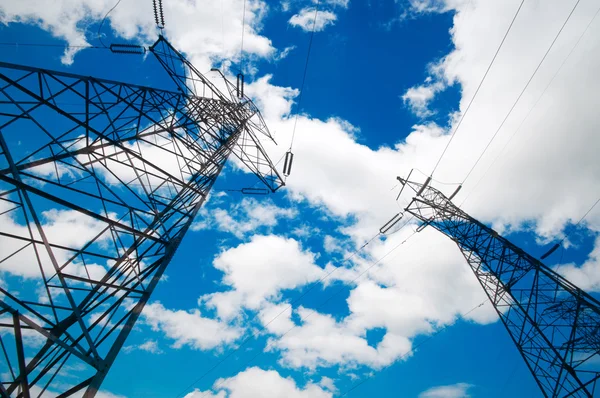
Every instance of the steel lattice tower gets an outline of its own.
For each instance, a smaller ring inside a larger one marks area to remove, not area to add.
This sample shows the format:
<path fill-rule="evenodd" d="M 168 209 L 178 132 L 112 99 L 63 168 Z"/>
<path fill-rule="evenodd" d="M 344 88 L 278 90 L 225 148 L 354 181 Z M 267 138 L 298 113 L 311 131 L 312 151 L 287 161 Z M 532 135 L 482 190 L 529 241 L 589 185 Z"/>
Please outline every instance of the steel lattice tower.
<path fill-rule="evenodd" d="M 488 227 L 470 216 L 456 206 L 438 190 L 430 186 L 431 178 L 422 184 L 397 177 L 404 187 L 409 186 L 416 194 L 404 210 L 422 222 L 418 231 L 430 225 L 452 239 L 458 246 L 480 283 L 526 363 L 545 397 L 591 397 L 600 392 L 596 387 L 600 374 L 600 302 Z"/>
<path fill-rule="evenodd" d="M 10 375 L 0 383 L 0 396 L 36 397 L 43 391 L 65 397 L 83 392 L 85 397 L 94 396 L 231 153 L 244 164 L 273 192 L 284 184 L 260 143 L 259 136 L 272 138 L 256 106 L 225 79 L 229 93 L 223 94 L 161 36 L 150 49 L 177 86 L 176 90 L 163 90 L 107 80 L 4 63 L 0 63 L 0 251 L 0 270 L 22 278 L 23 283 L 36 282 L 37 289 L 30 291 L 0 284 L 0 372 Z M 18 140 L 27 142 L 29 151 L 16 144 Z M 59 231 L 55 228 L 60 222 L 70 227 Z"/>

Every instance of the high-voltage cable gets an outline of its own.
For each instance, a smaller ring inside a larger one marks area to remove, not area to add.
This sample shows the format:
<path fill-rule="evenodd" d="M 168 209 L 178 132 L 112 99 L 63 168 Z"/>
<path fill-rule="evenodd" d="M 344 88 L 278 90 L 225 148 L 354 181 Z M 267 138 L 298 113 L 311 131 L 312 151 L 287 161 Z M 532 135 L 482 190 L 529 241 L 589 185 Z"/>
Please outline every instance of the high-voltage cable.
<path fill-rule="evenodd" d="M 510 116 L 537 73 L 553 47 L 581 0 L 577 0 L 567 17 L 540 61 L 525 85 L 514 102 L 497 129 L 488 142 L 464 179 L 462 185 L 468 179 L 500 131 Z"/>
<path fill-rule="evenodd" d="M 481 88 L 499 53 L 508 35 L 511 30 L 516 19 L 525 1 L 526 0 L 522 0 L 515 14 L 514 15 L 508 28 L 504 35 L 502 40 L 496 51 L 481 80 L 474 94 L 458 122 L 456 127 L 451 134 L 449 139 L 443 151 L 435 165 L 430 175 L 432 177 L 450 145 L 453 139 L 457 133 L 462 123 Z"/>
<path fill-rule="evenodd" d="M 567 62 L 576 49 L 596 18 L 600 12 L 600 8 L 598 8 L 596 12 L 569 52 L 553 75 L 553 76 L 543 90 L 518 126 L 487 168 L 483 174 L 478 179 L 473 187 L 459 205 L 460 208 L 476 190 L 481 183 L 508 147 L 519 132 L 533 111 L 544 97 L 551 86 L 553 84 Z M 466 177 L 463 181 L 463 184 L 466 180 Z"/>

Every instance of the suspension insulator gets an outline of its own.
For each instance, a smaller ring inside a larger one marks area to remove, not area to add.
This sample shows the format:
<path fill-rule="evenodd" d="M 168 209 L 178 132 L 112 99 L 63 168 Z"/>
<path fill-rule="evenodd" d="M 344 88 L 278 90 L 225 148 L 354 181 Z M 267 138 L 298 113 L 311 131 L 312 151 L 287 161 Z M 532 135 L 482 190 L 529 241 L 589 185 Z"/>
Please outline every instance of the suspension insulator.
<path fill-rule="evenodd" d="M 245 195 L 267 195 L 271 192 L 268 189 L 264 188 L 257 188 L 250 187 L 246 188 L 241 188 L 241 193 Z"/>
<path fill-rule="evenodd" d="M 552 248 L 539 258 L 542 260 L 543 260 L 549 256 L 554 252 L 560 247 L 560 244 L 558 243 L 556 243 Z"/>
<path fill-rule="evenodd" d="M 112 53 L 131 54 L 143 55 L 146 51 L 146 48 L 142 46 L 138 45 L 128 44 L 111 44 L 109 48 Z"/>
<path fill-rule="evenodd" d="M 459 185 L 457 188 L 448 199 L 451 200 L 455 197 L 462 188 L 462 185 Z"/>
<path fill-rule="evenodd" d="M 156 25 L 161 29 L 165 28 L 164 27 L 164 17 L 162 5 L 162 1 L 160 0 L 153 0 L 153 5 L 155 21 Z"/>
<path fill-rule="evenodd" d="M 288 151 L 285 156 L 284 166 L 283 171 L 284 176 L 287 177 L 291 174 L 292 165 L 294 156 L 292 152 Z"/>
<path fill-rule="evenodd" d="M 240 99 L 244 97 L 244 76 L 242 73 L 238 73 L 237 78 L 237 85 L 236 87 L 237 91 L 237 95 Z"/>
<path fill-rule="evenodd" d="M 403 216 L 403 212 L 400 212 L 395 215 L 385 224 L 379 229 L 380 234 L 384 234 L 386 233 L 395 225 L 401 220 Z"/>
<path fill-rule="evenodd" d="M 429 184 L 432 178 L 430 177 L 428 177 L 425 182 L 421 188 L 418 192 L 416 196 L 421 196 L 422 193 Z"/>

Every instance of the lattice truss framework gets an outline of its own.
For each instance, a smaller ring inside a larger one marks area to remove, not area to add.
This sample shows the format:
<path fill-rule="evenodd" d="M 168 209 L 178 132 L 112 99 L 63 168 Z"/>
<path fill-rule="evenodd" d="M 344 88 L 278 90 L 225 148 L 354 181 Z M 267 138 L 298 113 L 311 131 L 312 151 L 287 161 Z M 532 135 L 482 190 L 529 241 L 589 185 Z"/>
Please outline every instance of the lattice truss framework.
<path fill-rule="evenodd" d="M 423 223 L 419 228 L 431 226 L 448 236 L 456 243 L 472 269 L 543 393 L 547 397 L 591 397 L 600 392 L 596 387 L 600 374 L 600 302 L 509 241 L 487 226 L 473 218 L 453 204 L 444 194 L 429 185 L 430 179 L 423 184 L 399 178 L 404 187 L 409 186 L 416 194 L 405 210 Z"/>
<path fill-rule="evenodd" d="M 271 138 L 258 109 L 247 97 L 223 94 L 162 37 L 151 49 L 179 89 L 170 91 L 4 63 L 0 63 L 0 277 L 5 276 L 8 282 L 0 280 L 0 395 L 25 397 L 51 394 L 94 396 L 230 154 L 234 153 L 273 192 L 284 184 L 257 137 Z"/>

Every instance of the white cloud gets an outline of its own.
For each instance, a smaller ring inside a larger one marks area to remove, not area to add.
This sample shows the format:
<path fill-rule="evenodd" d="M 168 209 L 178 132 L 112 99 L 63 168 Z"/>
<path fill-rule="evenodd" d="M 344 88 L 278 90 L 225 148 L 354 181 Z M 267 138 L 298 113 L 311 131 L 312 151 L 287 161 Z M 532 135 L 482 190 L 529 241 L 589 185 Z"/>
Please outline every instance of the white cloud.
<path fill-rule="evenodd" d="M 600 86 L 600 81 L 594 73 L 600 63 L 600 58 L 592 49 L 598 45 L 598 24 L 594 24 L 559 75 L 494 168 L 465 204 L 467 212 L 500 229 L 509 226 L 517 229 L 527 221 L 540 236 L 551 236 L 584 213 L 600 192 L 599 172 L 595 149 L 598 143 L 594 97 Z M 387 192 L 398 174 L 406 176 L 413 166 L 430 173 L 449 138 L 448 133 L 451 129 L 428 123 L 415 126 L 407 137 L 393 145 L 373 149 L 355 142 L 352 130 L 335 119 L 324 121 L 301 116 L 296 130 L 294 171 L 288 180 L 287 187 L 293 198 L 303 198 L 318 206 L 323 205 L 334 214 L 344 217 L 349 214 L 357 215 L 358 223 L 347 230 L 358 240 L 368 239 L 394 212 L 395 204 Z M 543 54 L 572 5 L 556 2 L 558 6 L 541 9 L 526 4 L 474 104 L 444 158 L 436 174 L 437 179 L 450 182 L 462 180 L 485 146 Z M 462 90 L 460 111 L 464 111 L 496 49 L 488 43 L 499 43 L 518 4 L 513 2 L 477 2 L 467 18 L 459 18 L 463 10 L 459 9 L 452 32 L 455 48 L 440 61 L 433 60 L 441 80 L 460 83 Z M 574 44 L 595 11 L 590 4 L 582 3 L 518 106 L 455 201 L 460 204 L 522 121 Z M 279 140 L 285 143 L 292 131 L 292 119 L 269 118 L 270 129 L 280 131 Z M 600 225 L 600 216 L 591 215 L 589 226 Z M 275 159 L 286 149 L 272 149 Z M 279 97 L 275 109 L 281 109 L 280 101 L 292 99 Z M 270 100 L 262 104 L 269 110 Z"/>
<path fill-rule="evenodd" d="M 269 340 L 268 351 L 279 350 L 281 354 L 281 361 L 284 365 L 296 368 L 307 368 L 314 371 L 317 367 L 327 367 L 339 364 L 344 365 L 363 364 L 378 368 L 388 365 L 402 355 L 410 352 L 411 346 L 410 341 L 404 337 L 387 332 L 382 341 L 375 347 L 370 346 L 362 334 L 351 328 L 343 321 L 339 322 L 329 315 L 314 312 L 306 308 L 300 307 L 295 311 L 302 320 L 298 326 L 284 335 L 274 337 Z"/>
<path fill-rule="evenodd" d="M 286 58 L 292 51 L 296 49 L 296 46 L 294 45 L 286 47 L 283 50 L 279 51 L 275 57 L 273 58 L 277 61 L 279 61 Z"/>
<path fill-rule="evenodd" d="M 464 1 L 458 0 L 452 0 L 448 1 L 444 0 L 409 0 L 410 7 L 411 11 L 419 13 L 440 12 L 446 12 L 449 8 L 447 3 L 464 3 Z"/>
<path fill-rule="evenodd" d="M 143 343 L 139 345 L 129 345 L 123 347 L 123 351 L 127 354 L 136 350 L 145 351 L 154 354 L 162 354 L 163 350 L 159 346 L 157 340 L 148 339 Z"/>
<path fill-rule="evenodd" d="M 463 383 L 456 383 L 458 384 L 450 385 L 433 387 L 419 394 L 418 398 L 468 398 L 471 396 L 467 391 L 473 387 L 471 384 Z"/>
<path fill-rule="evenodd" d="M 434 114 L 435 112 L 430 109 L 429 105 L 437 93 L 446 88 L 445 84 L 441 82 L 426 82 L 425 84 L 409 88 L 402 97 L 403 101 L 417 117 L 425 118 Z"/>
<path fill-rule="evenodd" d="M 530 222 L 538 235 L 551 236 L 584 213 L 600 192 L 596 93 L 600 90 L 598 45 L 600 40 L 598 23 L 588 33 L 502 157 L 464 208 L 481 220 L 502 227 L 520 228 L 523 223 Z M 401 261 L 388 260 L 356 284 L 348 299 L 350 315 L 341 321 L 319 313 L 300 323 L 298 329 L 275 342 L 288 364 L 310 367 L 352 361 L 381 367 L 411 348 L 410 338 L 450 323 L 484 299 L 483 293 L 455 245 L 440 234 L 425 229 Z M 318 120 L 305 115 L 298 118 L 294 171 L 287 184 L 290 197 L 322 208 L 338 218 L 356 217 L 357 222 L 344 229 L 358 244 L 371 237 L 398 209 L 389 190 L 397 175 L 406 175 L 413 166 L 429 173 L 448 141 L 450 128 L 432 123 L 417 124 L 406 138 L 374 149 L 357 142 L 355 128 L 340 119 Z M 554 0 L 543 8 L 527 2 L 485 83 L 435 176 L 444 181 L 461 181 L 501 121 L 573 5 Z M 260 236 L 261 244 L 251 242 L 222 253 L 214 265 L 225 272 L 224 282 L 231 290 L 202 297 L 224 318 L 235 316 L 240 305 L 259 310 L 263 323 L 277 313 L 273 303 L 282 289 L 291 289 L 316 279 L 321 273 L 295 240 Z M 441 78 L 461 85 L 460 115 L 466 108 L 497 46 L 489 43 L 499 43 L 518 5 L 517 0 L 499 2 L 474 0 L 469 18 L 461 18 L 468 1 L 413 0 L 412 5 L 421 12 L 456 10 L 452 32 L 454 47 L 438 64 Z M 460 203 L 527 114 L 595 11 L 593 3 L 582 2 L 517 109 L 455 201 Z M 289 114 L 297 91 L 289 87 L 276 87 L 267 76 L 248 86 L 261 105 L 271 131 L 277 131 L 279 142 L 290 142 L 293 120 Z M 565 265 L 558 269 L 585 286 L 587 281 L 597 281 L 596 251 L 582 268 Z M 374 348 L 365 343 L 364 331 L 376 327 L 386 327 L 386 337 L 395 344 Z M 377 259 L 401 239 L 394 237 L 368 246 L 367 253 Z M 488 305 L 470 314 L 469 320 L 485 323 L 496 319 Z M 350 282 L 368 265 L 362 259 L 355 270 L 341 270 L 336 278 Z M 273 324 L 269 330 L 276 340 L 291 320 L 291 311 L 280 318 L 284 326 Z M 303 30 L 311 27 L 313 18 L 303 10 L 293 18 Z M 407 98 L 409 106 L 420 98 L 424 107 L 434 95 L 427 92 Z M 600 214 L 590 214 L 588 228 L 600 230 Z M 283 144 L 279 149 L 267 148 L 275 160 L 288 148 Z M 336 20 L 333 12 L 320 28 Z M 195 42 L 181 39 L 187 51 Z M 330 335 L 339 336 L 339 340 L 324 344 Z M 199 314 L 179 311 L 187 316 L 203 319 Z M 388 302 L 411 303 L 389 308 Z M 264 276 L 267 286 L 255 286 Z M 414 87 L 431 85 L 428 80 Z M 271 53 L 266 46 L 261 54 Z"/>
<path fill-rule="evenodd" d="M 344 250 L 343 249 L 340 243 L 340 240 L 335 238 L 335 237 L 328 235 L 327 234 L 324 238 L 324 242 L 323 246 L 326 252 L 330 253 L 335 252 L 341 252 Z"/>
<path fill-rule="evenodd" d="M 299 90 L 289 87 L 285 87 L 275 86 L 271 84 L 272 75 L 268 74 L 250 83 L 245 86 L 245 91 L 247 95 L 254 98 L 257 105 L 261 110 L 264 117 L 271 120 L 277 120 L 286 117 L 290 114 L 294 98 L 299 94 Z M 270 131 L 277 131 L 272 129 Z"/>
<path fill-rule="evenodd" d="M 253 367 L 245 370 L 232 377 L 224 379 L 219 379 L 215 384 L 212 391 L 206 391 L 204 392 L 197 390 L 186 395 L 185 398 L 198 398 L 202 397 L 221 398 L 253 398 L 257 397 L 266 398 L 278 398 L 282 397 L 291 398 L 332 398 L 332 393 L 323 389 L 321 386 L 311 383 L 306 384 L 303 388 L 298 387 L 294 379 L 282 377 L 277 371 L 271 370 L 264 370 L 257 367 Z"/>
<path fill-rule="evenodd" d="M 299 27 L 308 32 L 313 30 L 313 23 L 315 32 L 323 31 L 328 25 L 333 25 L 337 19 L 336 14 L 330 11 L 319 10 L 315 21 L 315 8 L 308 7 L 301 10 L 296 14 L 290 18 L 289 23 L 293 26 Z"/>
<path fill-rule="evenodd" d="M 268 230 L 277 225 L 280 219 L 293 218 L 297 215 L 297 211 L 292 208 L 283 208 L 276 206 L 270 199 L 260 200 L 252 198 L 244 198 L 239 202 L 235 202 L 226 210 L 221 208 L 213 209 L 210 211 L 202 212 L 200 220 L 192 225 L 191 229 L 196 231 L 204 229 L 208 229 L 214 226 L 219 230 L 230 233 L 241 239 L 248 233 L 257 233 L 260 228 L 264 227 Z"/>
<path fill-rule="evenodd" d="M 520 229 L 525 222 L 542 238 L 555 234 L 586 211 L 600 191 L 600 171 L 597 160 L 597 113 L 594 98 L 600 86 L 600 80 L 595 72 L 600 66 L 600 57 L 593 50 L 600 42 L 597 23 L 589 32 L 512 143 L 510 150 L 465 205 L 468 212 L 499 229 Z M 311 367 L 356 361 L 377 366 L 391 361 L 398 353 L 380 351 L 378 356 L 362 337 L 365 330 L 380 326 L 409 347 L 411 337 L 451 323 L 483 301 L 485 296 L 455 244 L 434 230 L 424 230 L 401 262 L 386 261 L 353 289 L 348 299 L 350 315 L 340 322 L 317 313 L 280 340 L 274 340 L 274 347 L 281 349 L 287 365 Z M 300 115 L 294 145 L 295 158 L 294 171 L 286 183 L 292 199 L 303 199 L 340 217 L 355 215 L 357 222 L 343 229 L 359 244 L 369 238 L 398 210 L 389 189 L 398 174 L 405 176 L 412 167 L 430 172 L 449 139 L 449 129 L 430 123 L 415 126 L 407 138 L 392 145 L 373 149 L 357 142 L 352 128 L 336 119 L 324 121 Z M 530 4 L 525 6 L 475 103 L 445 157 L 435 177 L 443 181 L 461 181 L 492 135 L 538 62 L 572 6 L 556 1 L 554 7 L 541 9 Z M 488 43 L 499 43 L 519 2 L 479 2 L 475 3 L 469 18 L 456 18 L 452 32 L 455 48 L 436 65 L 435 71 L 444 81 L 460 83 L 462 90 L 459 112 L 464 112 L 496 48 Z M 575 43 L 596 9 L 583 2 L 513 115 L 455 201 L 460 204 L 527 114 Z M 584 288 L 595 289 L 598 280 L 597 254 L 593 253 L 583 267 L 564 266 L 560 271 L 573 276 Z M 492 322 L 498 318 L 489 304 L 470 314 L 467 318 L 480 323 Z M 368 246 L 368 254 L 377 259 L 398 242 L 395 236 L 384 243 L 375 242 Z M 273 130 L 291 132 L 291 119 L 272 118 L 267 121 Z M 336 272 L 337 278 L 350 281 L 367 265 L 359 263 L 358 271 L 344 269 Z M 589 217 L 587 226 L 596 231 L 600 229 L 599 212 Z M 319 337 L 337 335 L 344 344 L 322 343 Z M 464 2 L 445 3 L 443 8 L 467 6 Z M 411 303 L 389 308 L 388 302 Z M 454 189 L 433 184 L 450 194 Z M 456 114 L 450 120 L 456 124 Z"/>
<path fill-rule="evenodd" d="M 266 328 L 274 335 L 270 344 L 270 350 L 281 350 L 283 364 L 291 367 L 312 369 L 337 365 L 359 364 L 379 368 L 389 365 L 402 357 L 406 360 L 412 353 L 412 339 L 419 334 L 428 334 L 453 323 L 460 317 L 480 323 L 494 322 L 498 317 L 490 304 L 471 311 L 485 301 L 485 295 L 454 243 L 432 229 L 426 229 L 406 244 L 401 246 L 393 256 L 389 256 L 372 268 L 372 262 L 359 260 L 353 268 L 343 268 L 331 274 L 330 280 L 338 279 L 355 286 L 347 299 L 349 315 L 340 320 L 301 307 L 295 311 L 301 322 L 292 322 L 291 312 L 287 311 Z M 370 249 L 369 258 L 380 259 L 406 238 L 410 230 L 405 230 Z M 367 331 L 384 327 L 385 333 L 383 340 L 375 347 L 368 344 L 366 337 Z M 271 311 L 279 315 L 281 309 Z M 422 256 L 423 251 L 428 253 L 427 257 Z M 328 267 L 325 272 L 333 271 Z"/>
<path fill-rule="evenodd" d="M 94 238 L 106 227 L 105 223 L 73 210 L 48 209 L 39 213 L 43 231 L 49 243 L 78 250 Z M 56 273 L 49 254 L 44 245 L 37 245 L 37 255 L 39 255 L 39 263 L 33 246 L 30 245 L 19 251 L 22 247 L 26 246 L 26 242 L 5 236 L 0 236 L 0 260 L 5 260 L 0 263 L 0 270 L 26 278 L 41 278 L 40 264 L 47 278 Z M 31 236 L 27 225 L 20 224 L 22 214 L 20 209 L 9 210 L 15 206 L 4 200 L 0 200 L 0 220 L 0 232 L 10 234 L 27 239 L 41 240 L 37 227 L 34 223 L 30 221 Z M 98 280 L 102 278 L 106 271 L 103 265 L 87 263 L 85 267 L 76 259 L 63 269 L 63 273 L 84 277 Z M 63 250 L 53 247 L 52 252 L 59 266 L 63 266 L 74 253 L 71 251 Z M 101 244 L 109 238 L 109 234 L 105 234 L 95 241 Z"/>
<path fill-rule="evenodd" d="M 154 331 L 160 331 L 164 333 L 166 337 L 174 340 L 173 348 L 180 348 L 186 345 L 193 349 L 200 350 L 205 350 L 217 348 L 225 344 L 230 344 L 234 342 L 241 336 L 242 332 L 240 329 L 210 318 L 203 317 L 199 310 L 186 311 L 178 310 L 173 311 L 165 308 L 161 303 L 155 302 L 145 306 L 142 315 L 144 322 L 150 325 Z"/>
<path fill-rule="evenodd" d="M 277 300 L 281 290 L 293 289 L 317 280 L 323 275 L 322 269 L 313 263 L 315 258 L 313 253 L 303 250 L 298 241 L 292 238 L 288 239 L 272 235 L 264 236 L 255 234 L 249 242 L 227 250 L 220 254 L 213 262 L 215 268 L 224 272 L 222 283 L 232 289 L 222 292 L 207 294 L 200 298 L 200 303 L 205 303 L 212 307 L 216 308 L 219 316 L 224 319 L 229 319 L 237 315 L 242 308 L 257 310 L 263 306 L 267 300 Z"/>
<path fill-rule="evenodd" d="M 325 389 L 333 393 L 337 392 L 337 389 L 335 385 L 334 380 L 328 377 L 324 376 L 323 376 L 319 382 L 318 384 Z"/>
<path fill-rule="evenodd" d="M 588 256 L 587 260 L 583 264 L 579 266 L 573 263 L 564 264 L 560 264 L 556 267 L 556 271 L 563 275 L 567 279 L 578 287 L 587 291 L 600 292 L 600 237 L 596 237 L 595 245 L 592 251 Z"/>
<path fill-rule="evenodd" d="M 291 232 L 291 234 L 296 236 L 300 238 L 305 238 L 312 235 L 315 236 L 319 235 L 321 232 L 319 228 L 310 225 L 304 224 L 294 228 Z"/>
<path fill-rule="evenodd" d="M 165 33 L 178 49 L 189 55 L 201 71 L 210 69 L 210 58 L 229 59 L 238 59 L 240 44 L 240 33 L 242 29 L 242 15 L 243 0 L 225 0 L 217 2 L 206 0 L 191 2 L 184 0 L 163 2 L 165 18 Z M 3 2 L 0 6 L 0 23 L 20 22 L 37 25 L 52 33 L 55 37 L 63 39 L 71 46 L 77 46 L 100 43 L 96 40 L 96 28 L 88 29 L 90 23 L 100 21 L 115 2 L 111 0 L 55 0 L 50 8 L 45 0 L 25 0 L 19 1 Z M 102 30 L 113 29 L 118 35 L 126 39 L 137 39 L 146 44 L 153 42 L 157 36 L 151 3 L 144 0 L 122 1 L 109 15 Z M 258 0 L 246 0 L 244 51 L 252 56 L 268 58 L 275 52 L 270 41 L 259 32 L 268 9 L 266 3 Z M 62 60 L 66 64 L 71 64 L 77 49 L 71 48 L 66 50 Z"/>

